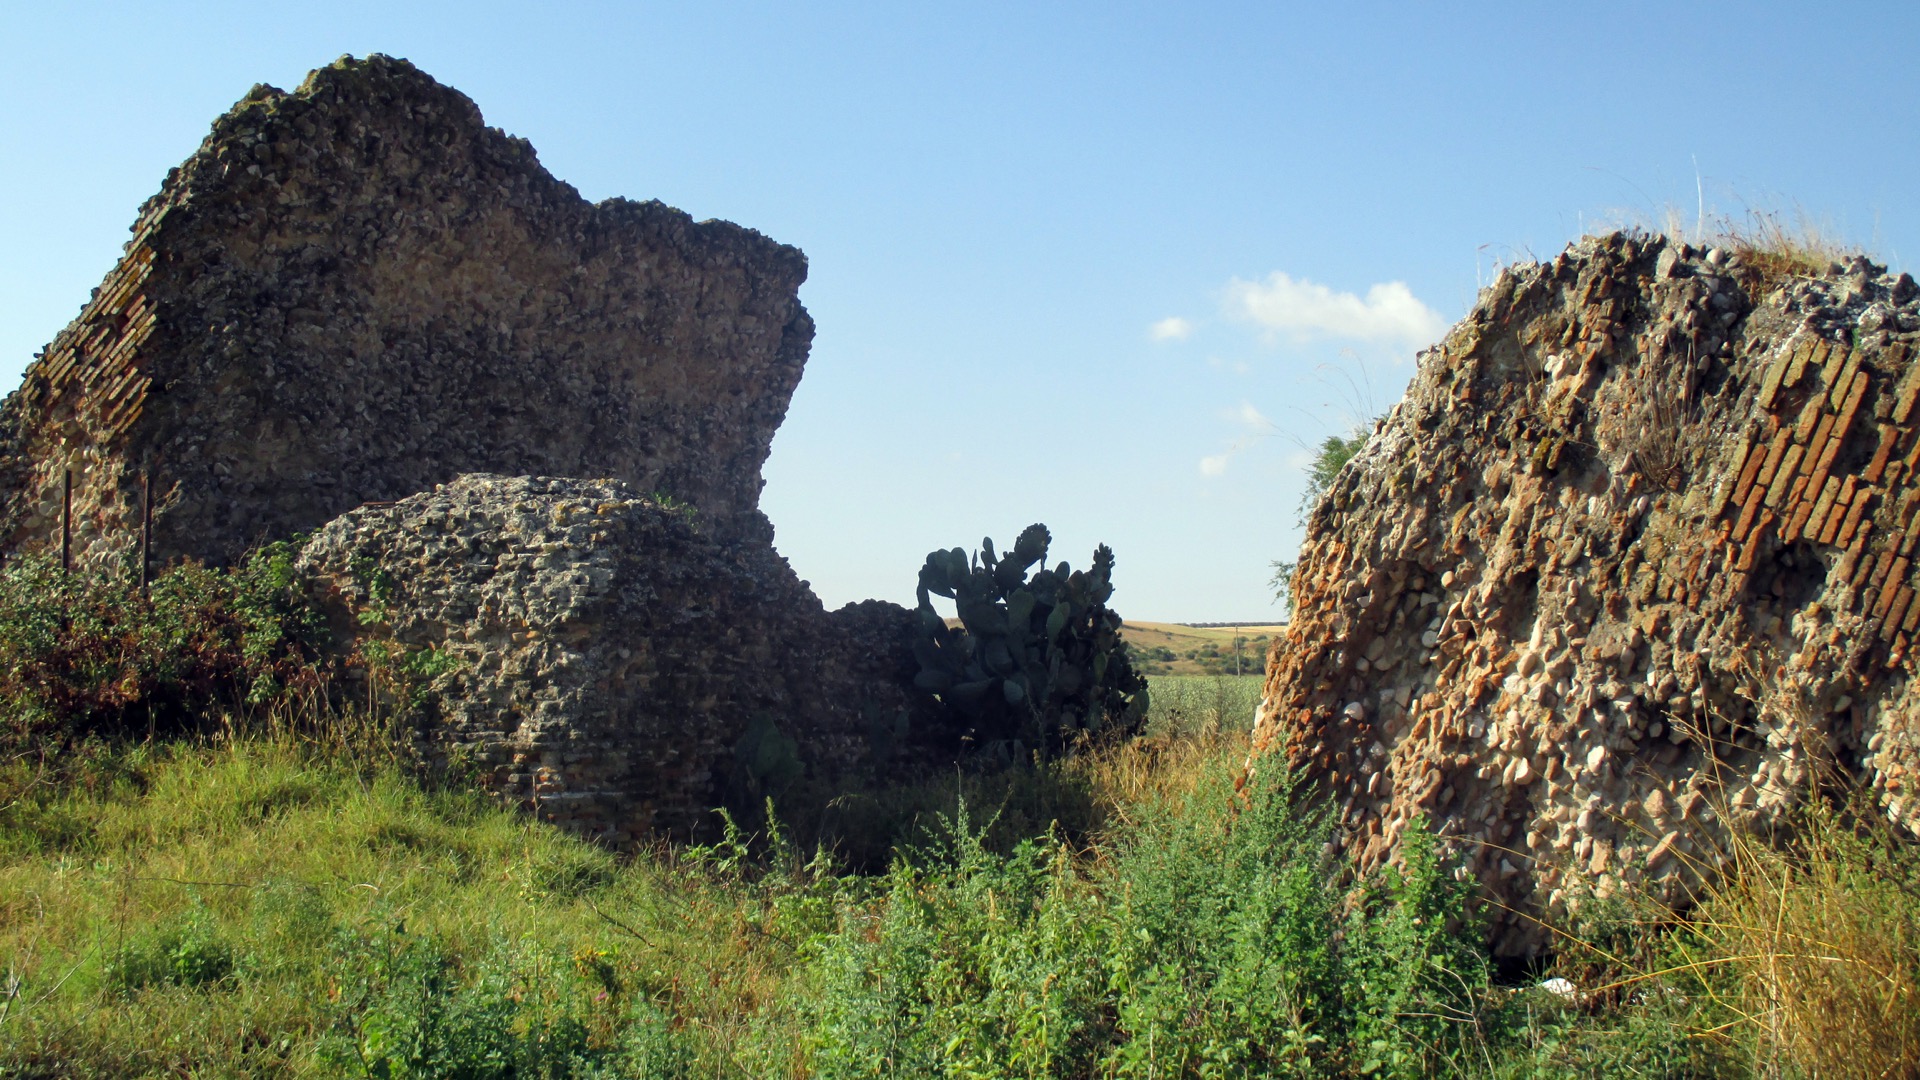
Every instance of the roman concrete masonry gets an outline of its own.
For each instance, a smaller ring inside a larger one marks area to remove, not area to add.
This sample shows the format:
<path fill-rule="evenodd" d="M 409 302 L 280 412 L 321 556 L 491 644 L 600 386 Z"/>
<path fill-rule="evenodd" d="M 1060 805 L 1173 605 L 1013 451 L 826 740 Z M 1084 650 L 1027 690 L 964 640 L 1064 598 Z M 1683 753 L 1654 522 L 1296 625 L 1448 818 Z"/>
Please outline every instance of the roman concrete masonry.
<path fill-rule="evenodd" d="M 1655 236 L 1617 234 L 1581 242 L 1550 262 L 1509 269 L 1420 365 L 1404 400 L 1380 424 L 1313 514 L 1294 583 L 1296 619 L 1271 651 L 1255 752 L 1279 752 L 1332 789 L 1344 842 L 1369 867 L 1394 857 L 1407 823 L 1424 814 L 1493 896 L 1494 941 L 1503 953 L 1531 954 L 1551 945 L 1538 921 L 1635 882 L 1676 903 L 1724 860 L 1729 830 L 1771 828 L 1822 778 L 1865 780 L 1894 820 L 1920 818 L 1920 701 L 1913 684 L 1920 623 L 1920 373 L 1915 282 L 1859 259 L 1802 277 Z"/>
<path fill-rule="evenodd" d="M 489 790 L 588 835 L 624 845 L 656 832 L 685 836 L 715 824 L 712 807 L 787 794 L 805 768 L 831 773 L 897 766 L 918 743 L 897 725 L 908 712 L 910 611 L 872 602 L 829 615 L 770 546 L 716 541 L 688 508 L 663 504 L 618 481 L 473 474 L 389 505 L 360 508 L 328 523 L 305 545 L 298 564 L 346 642 L 363 636 L 404 645 L 422 679 L 432 757 L 477 775 Z"/>
<path fill-rule="evenodd" d="M 471 100 L 400 61 L 379 56 L 320 68 L 292 94 L 258 86 L 226 115 L 140 212 L 124 256 L 74 322 L 36 360 L 0 415 L 0 542 L 12 550 L 55 550 L 65 516 L 75 562 L 119 567 L 137 547 L 151 479 L 152 557 L 232 558 L 256 542 L 310 530 L 363 502 L 399 499 L 466 472 L 613 477 L 697 506 L 707 526 L 721 535 L 768 536 L 757 508 L 763 462 L 799 378 L 813 331 L 796 293 L 807 272 L 803 253 L 728 222 L 698 222 L 659 202 L 587 201 L 541 168 L 530 144 L 486 126 Z"/>
<path fill-rule="evenodd" d="M 340 651 L 367 660 L 359 675 L 417 702 L 421 751 L 549 818 L 614 843 L 697 831 L 723 802 L 830 787 L 840 777 L 953 754 L 937 727 L 912 723 L 910 611 L 872 601 L 830 614 L 778 554 L 758 505 L 762 468 L 807 356 L 813 326 L 796 293 L 807 272 L 803 253 L 728 222 L 698 222 L 658 202 L 588 201 L 541 169 L 529 144 L 487 127 L 473 103 L 402 61 L 378 56 L 329 65 L 291 93 L 256 86 L 140 211 L 126 255 L 0 410 L 0 552 L 65 556 L 82 572 L 128 575 L 181 558 L 229 563 L 257 543 L 311 533 L 298 559 L 316 601 L 332 614 Z"/>

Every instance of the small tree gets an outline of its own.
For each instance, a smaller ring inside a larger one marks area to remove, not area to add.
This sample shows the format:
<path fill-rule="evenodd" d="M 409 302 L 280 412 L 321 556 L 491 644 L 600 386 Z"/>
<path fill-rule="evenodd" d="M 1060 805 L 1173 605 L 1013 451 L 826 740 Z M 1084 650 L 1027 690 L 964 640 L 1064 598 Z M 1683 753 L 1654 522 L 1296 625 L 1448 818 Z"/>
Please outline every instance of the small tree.
<path fill-rule="evenodd" d="M 1365 445 L 1371 433 L 1367 426 L 1358 426 L 1344 436 L 1339 434 L 1328 435 L 1321 443 L 1308 467 L 1308 483 L 1299 507 L 1299 524 L 1306 528 L 1312 514 L 1342 469 Z M 1270 563 L 1273 573 L 1269 581 L 1277 602 L 1286 604 L 1291 617 L 1292 607 L 1291 580 L 1297 568 L 1296 561 L 1274 560 Z"/>

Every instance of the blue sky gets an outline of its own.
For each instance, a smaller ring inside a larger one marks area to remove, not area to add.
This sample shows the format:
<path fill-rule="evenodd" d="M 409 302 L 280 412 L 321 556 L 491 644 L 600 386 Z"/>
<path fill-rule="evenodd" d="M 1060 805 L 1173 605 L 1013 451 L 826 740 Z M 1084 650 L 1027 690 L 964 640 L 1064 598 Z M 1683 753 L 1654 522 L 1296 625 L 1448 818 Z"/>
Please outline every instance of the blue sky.
<path fill-rule="evenodd" d="M 764 501 L 781 549 L 831 606 L 872 595 L 906 602 L 928 549 L 1010 538 L 1035 519 L 1054 528 L 1054 556 L 1082 566 L 1097 541 L 1117 549 L 1116 607 L 1131 618 L 1204 621 L 1273 618 L 1266 563 L 1296 552 L 1304 447 L 1397 400 L 1418 349 L 1464 312 L 1500 262 L 1552 254 L 1595 223 L 1764 208 L 1800 212 L 1901 270 L 1920 248 L 1919 6 L 1718 4 L 620 4 L 68 5 L 6 1 L 0 94 L 0 381 L 10 386 L 114 262 L 136 207 L 255 81 L 289 88 L 340 53 L 401 55 L 475 99 L 490 123 L 531 140 L 547 168 L 591 197 L 660 198 L 695 215 L 735 220 L 807 251 L 812 272 L 801 294 L 820 326 L 808 370 L 772 452 Z"/>

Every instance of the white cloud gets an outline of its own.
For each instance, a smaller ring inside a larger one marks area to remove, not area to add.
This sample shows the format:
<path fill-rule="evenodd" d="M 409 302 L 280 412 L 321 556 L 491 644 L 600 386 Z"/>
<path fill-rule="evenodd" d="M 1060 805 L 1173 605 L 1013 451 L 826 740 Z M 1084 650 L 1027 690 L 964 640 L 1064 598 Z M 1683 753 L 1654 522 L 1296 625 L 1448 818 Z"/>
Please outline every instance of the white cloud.
<path fill-rule="evenodd" d="M 1274 431 L 1274 424 L 1249 402 L 1243 401 L 1237 408 L 1222 410 L 1222 419 L 1244 426 L 1248 432 L 1236 439 L 1221 453 L 1202 458 L 1199 464 L 1201 474 L 1210 478 L 1224 473 L 1233 457 L 1244 450 L 1260 437 Z"/>
<path fill-rule="evenodd" d="M 1272 422 L 1261 413 L 1249 402 L 1243 402 L 1237 409 L 1230 412 L 1229 417 L 1255 430 L 1266 430 L 1274 428 Z"/>
<path fill-rule="evenodd" d="M 1190 336 L 1194 328 L 1190 321 L 1182 317 L 1174 316 L 1157 321 L 1149 327 L 1150 337 L 1156 341 L 1183 340 Z"/>
<path fill-rule="evenodd" d="M 1364 298 L 1276 271 L 1263 282 L 1234 279 L 1228 284 L 1226 305 L 1229 313 L 1273 330 L 1287 332 L 1299 337 L 1321 336 L 1367 340 L 1389 340 L 1421 345 L 1436 341 L 1446 328 L 1440 315 L 1417 299 L 1402 281 L 1372 285 Z"/>

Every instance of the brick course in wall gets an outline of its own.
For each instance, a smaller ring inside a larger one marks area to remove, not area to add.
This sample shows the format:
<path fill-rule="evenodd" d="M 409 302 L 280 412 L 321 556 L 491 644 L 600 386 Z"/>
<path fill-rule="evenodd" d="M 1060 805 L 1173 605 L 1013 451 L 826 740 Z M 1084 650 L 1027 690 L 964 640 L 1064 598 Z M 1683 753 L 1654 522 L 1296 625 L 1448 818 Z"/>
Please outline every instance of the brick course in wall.
<path fill-rule="evenodd" d="M 81 565 L 121 568 L 139 535 L 142 480 L 154 479 L 153 556 L 231 559 L 253 543 L 311 529 L 362 502 L 398 499 L 465 472 L 615 477 L 694 505 L 721 534 L 765 539 L 771 532 L 756 510 L 764 459 L 805 362 L 813 325 L 796 297 L 807 266 L 801 252 L 728 222 L 698 222 L 660 202 L 587 201 L 541 168 L 530 145 L 486 126 L 472 102 L 401 61 L 378 56 L 319 69 L 294 93 L 255 87 L 142 209 L 126 254 L 78 318 L 33 364 L 0 413 L 0 542 L 9 550 L 54 550 L 62 532 L 64 476 L 75 478 L 70 534 Z"/>
<path fill-rule="evenodd" d="M 428 684 L 418 741 L 430 758 L 472 770 L 490 791 L 582 833 L 617 845 L 697 832 L 721 802 L 807 790 L 825 799 L 838 781 L 953 758 L 959 741 L 916 719 L 908 639 L 913 613 L 872 601 L 829 614 L 776 551 L 758 504 L 762 467 L 805 362 L 814 327 L 796 295 L 807 271 L 803 253 L 729 222 L 698 222 L 660 202 L 588 201 L 540 167 L 529 144 L 487 127 L 472 102 L 400 60 L 377 56 L 323 67 L 292 93 L 256 86 L 141 210 L 124 258 L 0 408 L 0 553 L 70 553 L 80 572 L 134 576 L 150 509 L 151 560 L 233 561 L 255 544 L 310 532 L 299 561 L 315 600 L 334 616 L 341 651 L 387 642 L 447 665 Z M 393 584 L 385 600 L 369 595 L 369 574 Z"/>
<path fill-rule="evenodd" d="M 1631 882 L 1678 903 L 1725 858 L 1728 828 L 1777 826 L 1822 771 L 1873 786 L 1890 818 L 1916 821 L 1920 701 L 1913 692 L 1920 534 L 1919 287 L 1859 259 L 1821 275 L 1772 280 L 1730 258 L 1656 237 L 1617 235 L 1586 241 L 1551 262 L 1511 268 L 1421 364 L 1406 396 L 1337 480 L 1313 516 L 1295 580 L 1296 619 L 1271 652 L 1255 753 L 1281 751 L 1333 791 L 1345 842 L 1370 866 L 1394 857 L 1407 822 L 1424 815 L 1489 891 L 1496 945 L 1515 954 L 1551 946 L 1538 915 L 1559 916 Z"/>

